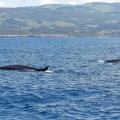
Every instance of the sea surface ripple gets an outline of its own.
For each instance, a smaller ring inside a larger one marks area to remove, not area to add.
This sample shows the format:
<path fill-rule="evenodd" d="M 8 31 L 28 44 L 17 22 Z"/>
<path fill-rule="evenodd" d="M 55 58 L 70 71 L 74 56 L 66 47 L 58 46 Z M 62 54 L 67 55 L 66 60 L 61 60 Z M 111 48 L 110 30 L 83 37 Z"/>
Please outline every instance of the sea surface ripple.
<path fill-rule="evenodd" d="M 32 66 L 37 67 L 42 67 L 49 66 L 49 72 L 32 72 L 14 71 L 0 70 L 0 120 L 120 120 L 120 64 L 97 62 L 98 61 L 108 59 L 116 59 L 120 58 L 120 38 L 106 38 L 108 39 L 100 38 L 48 38 L 0 38 L 0 66 L 8 65 L 13 64 L 20 64 Z"/>

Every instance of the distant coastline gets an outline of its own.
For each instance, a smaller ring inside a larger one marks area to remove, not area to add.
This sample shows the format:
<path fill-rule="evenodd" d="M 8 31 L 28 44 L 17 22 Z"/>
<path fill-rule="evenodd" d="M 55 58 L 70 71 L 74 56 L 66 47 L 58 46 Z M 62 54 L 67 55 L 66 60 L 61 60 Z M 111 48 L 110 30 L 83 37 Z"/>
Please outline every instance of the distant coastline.
<path fill-rule="evenodd" d="M 27 34 L 29 35 L 25 34 L 21 35 L 17 34 L 18 35 L 14 34 L 16 35 L 0 35 L 0 38 L 11 37 L 11 38 L 18 37 L 35 37 L 46 38 L 50 37 L 49 38 L 55 37 L 56 38 L 66 38 L 71 37 L 72 39 L 73 36 L 64 35 L 60 34 L 36 34 L 38 35 Z"/>
<path fill-rule="evenodd" d="M 0 8 L 0 37 L 54 37 L 58 38 L 63 37 L 67 37 L 72 38 L 70 37 L 83 38 L 91 38 L 95 37 L 102 38 L 120 37 L 120 3 L 112 3 L 96 2 L 92 2 L 94 3 L 89 3 L 81 5 L 74 5 L 54 4 L 44 5 L 31 7 L 13 8 Z"/>
<path fill-rule="evenodd" d="M 36 38 L 34 37 L 38 38 L 36 37 L 41 38 L 120 38 L 120 37 L 116 36 L 117 37 L 105 36 L 80 36 L 82 37 L 75 36 L 71 36 L 59 34 L 46 34 L 32 35 L 28 35 L 25 34 L 21 35 L 0 35 L 0 38 L 13 38 L 22 37 L 20 38 L 25 37 L 23 38 L 27 37 L 31 37 Z"/>

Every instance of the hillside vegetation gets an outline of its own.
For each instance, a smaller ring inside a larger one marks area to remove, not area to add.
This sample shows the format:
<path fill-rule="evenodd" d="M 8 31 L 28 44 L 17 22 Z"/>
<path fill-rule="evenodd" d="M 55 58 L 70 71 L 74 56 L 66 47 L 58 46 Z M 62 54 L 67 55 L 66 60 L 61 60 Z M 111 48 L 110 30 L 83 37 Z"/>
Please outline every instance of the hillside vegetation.
<path fill-rule="evenodd" d="M 120 3 L 101 3 L 97 2 L 95 3 L 89 3 L 81 5 L 75 5 L 55 4 L 45 5 L 34 7 L 29 7 L 9 8 L 0 8 L 0 36 L 13 36 L 17 35 L 24 36 L 29 36 L 50 37 L 120 37 Z"/>

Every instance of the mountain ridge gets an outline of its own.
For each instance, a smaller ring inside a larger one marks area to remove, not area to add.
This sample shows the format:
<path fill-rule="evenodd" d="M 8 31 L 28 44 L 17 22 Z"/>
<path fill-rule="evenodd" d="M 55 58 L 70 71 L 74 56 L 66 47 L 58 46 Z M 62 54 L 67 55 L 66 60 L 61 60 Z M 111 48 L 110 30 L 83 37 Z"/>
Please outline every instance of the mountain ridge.
<path fill-rule="evenodd" d="M 120 37 L 120 7 L 119 9 L 120 3 L 102 3 L 96 2 L 94 3 L 88 3 L 81 5 L 77 5 L 57 4 L 52 4 L 37 6 L 22 7 L 12 8 L 0 8 L 0 35 L 1 37 L 8 36 L 23 36 L 52 37 Z"/>

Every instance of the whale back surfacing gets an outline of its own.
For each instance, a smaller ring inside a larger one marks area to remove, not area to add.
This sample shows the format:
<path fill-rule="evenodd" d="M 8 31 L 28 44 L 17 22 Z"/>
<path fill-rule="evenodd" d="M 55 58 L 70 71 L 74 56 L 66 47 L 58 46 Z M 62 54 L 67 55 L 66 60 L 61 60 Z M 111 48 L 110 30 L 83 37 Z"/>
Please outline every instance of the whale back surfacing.
<path fill-rule="evenodd" d="M 49 68 L 48 67 L 42 68 L 36 68 L 22 65 L 7 65 L 9 66 L 4 66 L 0 67 L 1 70 L 22 70 L 35 71 L 45 71 Z"/>
<path fill-rule="evenodd" d="M 112 63 L 119 63 L 120 61 L 120 59 L 114 59 L 112 60 L 105 60 L 105 62 Z"/>

